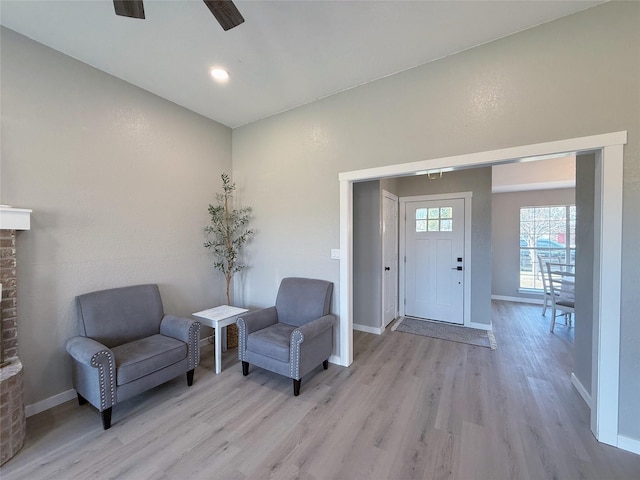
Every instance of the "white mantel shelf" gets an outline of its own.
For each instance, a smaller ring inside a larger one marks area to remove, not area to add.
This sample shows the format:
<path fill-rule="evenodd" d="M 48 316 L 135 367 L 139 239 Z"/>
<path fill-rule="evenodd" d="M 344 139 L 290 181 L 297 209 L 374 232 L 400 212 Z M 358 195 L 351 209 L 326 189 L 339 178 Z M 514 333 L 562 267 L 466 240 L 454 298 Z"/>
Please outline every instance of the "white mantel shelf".
<path fill-rule="evenodd" d="M 30 216 L 33 210 L 29 209 L 24 209 L 7 206 L 0 206 L 0 229 L 13 230 L 30 230 Z"/>

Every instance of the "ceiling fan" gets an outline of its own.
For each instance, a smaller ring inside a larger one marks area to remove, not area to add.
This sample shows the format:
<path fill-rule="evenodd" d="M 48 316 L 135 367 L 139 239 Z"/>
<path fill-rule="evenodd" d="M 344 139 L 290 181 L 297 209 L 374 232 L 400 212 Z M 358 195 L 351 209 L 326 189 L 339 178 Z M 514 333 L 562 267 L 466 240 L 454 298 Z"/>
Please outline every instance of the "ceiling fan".
<path fill-rule="evenodd" d="M 224 30 L 226 31 L 244 22 L 244 19 L 236 7 L 231 0 L 203 0 Z M 116 15 L 141 19 L 145 18 L 143 0 L 113 0 Z"/>

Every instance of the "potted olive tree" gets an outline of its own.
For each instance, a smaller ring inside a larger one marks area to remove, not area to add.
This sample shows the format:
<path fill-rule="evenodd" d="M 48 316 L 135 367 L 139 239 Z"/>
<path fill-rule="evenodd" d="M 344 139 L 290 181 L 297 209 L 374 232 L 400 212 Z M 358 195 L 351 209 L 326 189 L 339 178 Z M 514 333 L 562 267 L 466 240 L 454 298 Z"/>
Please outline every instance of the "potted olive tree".
<path fill-rule="evenodd" d="M 216 205 L 209 204 L 208 210 L 210 217 L 210 224 L 204 228 L 208 240 L 203 245 L 212 252 L 214 257 L 214 268 L 220 271 L 225 276 L 226 284 L 226 294 L 227 304 L 231 305 L 230 287 L 233 276 L 245 268 L 241 260 L 241 251 L 246 242 L 253 236 L 254 232 L 248 228 L 251 211 L 250 207 L 233 209 L 233 195 L 236 187 L 225 172 L 221 176 L 222 182 L 222 193 L 216 193 Z M 237 329 L 234 324 L 228 328 L 228 342 L 230 347 L 237 346 Z"/>

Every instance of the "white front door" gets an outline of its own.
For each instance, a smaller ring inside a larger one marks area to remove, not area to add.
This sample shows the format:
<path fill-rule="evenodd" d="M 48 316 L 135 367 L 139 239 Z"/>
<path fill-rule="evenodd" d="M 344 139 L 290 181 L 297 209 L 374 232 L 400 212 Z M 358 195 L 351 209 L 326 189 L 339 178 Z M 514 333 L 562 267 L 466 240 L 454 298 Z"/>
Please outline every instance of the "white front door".
<path fill-rule="evenodd" d="M 389 192 L 383 191 L 382 239 L 383 258 L 382 305 L 382 310 L 383 328 L 393 321 L 396 317 L 398 310 L 397 306 L 398 302 L 398 198 Z"/>
<path fill-rule="evenodd" d="M 460 324 L 464 324 L 464 293 L 465 209 L 465 198 L 452 198 L 448 199 L 406 202 L 405 235 L 405 315 L 415 317 Z"/>

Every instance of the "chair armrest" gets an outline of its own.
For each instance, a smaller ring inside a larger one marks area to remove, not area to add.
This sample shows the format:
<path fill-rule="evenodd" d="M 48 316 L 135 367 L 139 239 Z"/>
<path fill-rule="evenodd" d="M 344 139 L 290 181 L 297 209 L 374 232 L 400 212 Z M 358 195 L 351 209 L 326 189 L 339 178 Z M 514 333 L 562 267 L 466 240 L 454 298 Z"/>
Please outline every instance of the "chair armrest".
<path fill-rule="evenodd" d="M 242 362 L 247 361 L 246 355 L 247 341 L 248 335 L 253 332 L 277 323 L 277 312 L 275 307 L 270 307 L 258 310 L 244 314 L 236 319 L 236 323 L 238 327 L 238 357 Z"/>
<path fill-rule="evenodd" d="M 247 335 L 255 331 L 260 330 L 278 322 L 277 312 L 275 306 L 266 308 L 254 311 L 244 314 L 237 319 L 236 323 L 241 330 L 243 327 L 243 323 Z"/>
<path fill-rule="evenodd" d="M 66 345 L 66 349 L 73 359 L 82 364 L 88 366 L 98 367 L 103 363 L 109 360 L 109 356 L 113 362 L 114 360 L 114 356 L 110 349 L 104 345 L 88 337 L 76 336 L 67 340 Z"/>
<path fill-rule="evenodd" d="M 315 367 L 318 363 L 327 359 L 330 354 L 331 343 L 326 343 L 322 341 L 321 335 L 334 326 L 336 320 L 335 316 L 329 314 L 314 320 L 297 328 L 291 333 L 290 342 L 290 357 L 289 374 L 290 378 L 299 380 L 311 367 Z"/>
<path fill-rule="evenodd" d="M 116 364 L 113 352 L 104 345 L 88 337 L 76 336 L 66 341 L 66 350 L 75 361 L 73 371 L 73 388 L 100 411 L 104 411 L 116 403 Z"/>
<path fill-rule="evenodd" d="M 160 334 L 182 341 L 187 344 L 188 350 L 187 354 L 188 362 L 188 369 L 192 371 L 199 363 L 200 355 L 199 344 L 201 323 L 190 319 L 171 315 L 167 315 L 162 318 L 160 329 Z"/>
<path fill-rule="evenodd" d="M 295 339 L 300 343 L 306 339 L 309 340 L 319 335 L 328 329 L 334 326 L 335 322 L 335 315 L 326 315 L 296 328 L 292 333 L 292 340 Z"/>
<path fill-rule="evenodd" d="M 160 326 L 160 334 L 177 339 L 189 344 L 191 338 L 198 329 L 199 331 L 200 322 L 195 321 L 190 319 L 171 315 L 165 315 L 162 320 Z"/>

